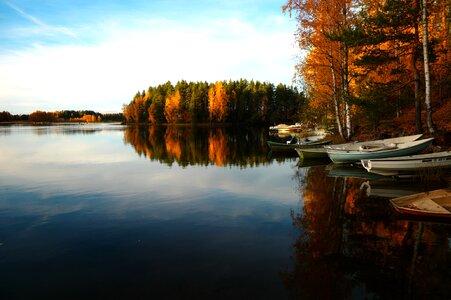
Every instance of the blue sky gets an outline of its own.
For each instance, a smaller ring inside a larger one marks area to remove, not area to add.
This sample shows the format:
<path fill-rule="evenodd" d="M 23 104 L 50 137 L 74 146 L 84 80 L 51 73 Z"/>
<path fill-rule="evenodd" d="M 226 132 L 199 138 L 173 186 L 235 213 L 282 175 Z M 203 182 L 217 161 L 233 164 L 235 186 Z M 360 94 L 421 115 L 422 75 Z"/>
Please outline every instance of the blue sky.
<path fill-rule="evenodd" d="M 168 81 L 175 83 L 180 80 L 214 82 L 218 80 L 234 80 L 243 78 L 291 85 L 298 54 L 294 39 L 295 21 L 280 11 L 286 0 L 165 0 L 108 0 L 0 0 L 0 111 L 9 111 L 15 114 L 32 112 L 36 110 L 92 109 L 101 112 L 120 112 L 124 103 L 129 103 L 136 91 Z"/>

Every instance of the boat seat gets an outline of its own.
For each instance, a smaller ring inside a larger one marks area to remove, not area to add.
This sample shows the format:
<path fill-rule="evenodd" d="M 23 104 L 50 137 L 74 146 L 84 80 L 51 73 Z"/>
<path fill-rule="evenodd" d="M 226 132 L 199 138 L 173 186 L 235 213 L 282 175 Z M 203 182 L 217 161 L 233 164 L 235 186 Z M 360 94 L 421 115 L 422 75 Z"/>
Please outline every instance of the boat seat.
<path fill-rule="evenodd" d="M 375 152 L 385 150 L 396 149 L 397 147 L 398 146 L 394 143 L 389 143 L 391 144 L 377 144 L 363 145 L 359 147 L 359 151 L 364 152 Z"/>

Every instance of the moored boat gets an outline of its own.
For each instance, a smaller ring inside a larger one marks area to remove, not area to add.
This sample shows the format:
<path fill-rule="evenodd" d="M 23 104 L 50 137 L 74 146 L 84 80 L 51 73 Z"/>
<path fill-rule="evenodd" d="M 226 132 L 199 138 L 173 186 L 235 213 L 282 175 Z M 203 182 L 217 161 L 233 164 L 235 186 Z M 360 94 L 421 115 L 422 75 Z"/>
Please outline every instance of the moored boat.
<path fill-rule="evenodd" d="M 451 218 L 451 189 L 441 189 L 428 192 L 415 194 L 396 198 L 389 200 L 395 209 L 397 211 L 402 214 L 422 216 L 426 216 L 441 217 Z"/>
<path fill-rule="evenodd" d="M 270 147 L 271 151 L 277 152 L 286 151 L 292 151 L 297 148 L 320 147 L 318 146 L 329 144 L 333 141 L 331 140 L 324 140 L 323 137 L 317 138 L 313 137 L 309 137 L 309 138 L 302 139 L 297 142 L 293 143 L 284 143 L 272 141 L 267 141 L 268 146 Z"/>
<path fill-rule="evenodd" d="M 293 124 L 295 125 L 280 124 L 273 126 L 271 126 L 269 127 L 270 131 L 287 132 L 297 132 L 302 131 L 303 127 L 302 124 L 298 123 Z"/>
<path fill-rule="evenodd" d="M 354 147 L 345 150 L 327 149 L 327 153 L 332 161 L 339 164 L 346 163 L 360 162 L 361 160 L 370 159 L 382 158 L 411 155 L 419 153 L 425 150 L 432 142 L 434 138 L 427 138 L 429 139 L 418 140 L 409 142 L 395 143 L 377 143 L 361 145 L 356 148 Z"/>
<path fill-rule="evenodd" d="M 423 154 L 406 156 L 374 159 L 365 159 L 361 160 L 363 167 L 369 172 L 389 176 L 397 175 L 405 171 L 409 172 L 432 168 L 451 168 L 451 151 L 445 151 L 441 152 Z"/>
<path fill-rule="evenodd" d="M 327 149 L 323 147 L 300 148 L 295 149 L 301 159 L 329 159 L 329 157 L 327 153 Z"/>
<path fill-rule="evenodd" d="M 290 125 L 284 124 L 280 124 L 273 126 L 269 127 L 270 131 L 287 132 L 290 130 Z"/>
<path fill-rule="evenodd" d="M 359 150 L 363 148 L 373 148 L 382 147 L 383 145 L 396 144 L 404 143 L 414 141 L 419 139 L 423 134 L 418 134 L 414 135 L 399 137 L 391 138 L 376 140 L 360 142 L 354 142 L 341 144 L 337 144 L 325 146 L 325 148 L 332 150 Z"/>

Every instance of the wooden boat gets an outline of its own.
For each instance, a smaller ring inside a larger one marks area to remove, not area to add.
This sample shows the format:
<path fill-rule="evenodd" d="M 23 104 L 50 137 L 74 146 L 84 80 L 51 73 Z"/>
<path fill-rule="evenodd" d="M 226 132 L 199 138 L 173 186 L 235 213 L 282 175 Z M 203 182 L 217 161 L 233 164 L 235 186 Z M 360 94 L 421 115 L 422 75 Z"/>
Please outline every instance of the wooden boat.
<path fill-rule="evenodd" d="M 295 149 L 301 159 L 329 159 L 329 157 L 327 153 L 327 149 L 323 147 L 313 147 L 311 148 L 297 148 Z"/>
<path fill-rule="evenodd" d="M 302 131 L 303 127 L 302 124 L 298 123 L 297 123 L 293 125 L 281 124 L 280 124 L 273 126 L 271 126 L 269 127 L 270 131 L 285 132 L 297 132 Z"/>
<path fill-rule="evenodd" d="M 342 144 L 337 144 L 325 146 L 325 148 L 332 150 L 348 150 L 350 151 L 359 150 L 362 148 L 374 148 L 372 149 L 383 147 L 384 145 L 395 144 L 410 142 L 417 140 L 422 136 L 422 134 L 413 135 L 393 138 L 369 141 L 359 142 L 346 143 Z"/>
<path fill-rule="evenodd" d="M 290 126 L 286 124 L 280 124 L 273 126 L 269 127 L 270 131 L 287 132 L 290 130 Z"/>
<path fill-rule="evenodd" d="M 276 152 L 281 151 L 292 151 L 297 148 L 301 148 L 316 147 L 323 145 L 329 144 L 333 141 L 331 140 L 324 140 L 322 136 L 319 139 L 315 137 L 310 137 L 302 139 L 295 143 L 284 143 L 271 141 L 267 141 L 267 143 L 271 150 L 272 151 Z"/>
<path fill-rule="evenodd" d="M 422 216 L 426 216 L 441 217 L 451 218 L 451 189 L 441 189 L 428 192 L 415 194 L 396 198 L 389 200 L 397 212 L 403 214 Z"/>
<path fill-rule="evenodd" d="M 451 151 L 443 151 L 445 152 L 440 152 L 407 156 L 373 159 L 367 159 L 361 160 L 361 163 L 368 172 L 389 176 L 397 175 L 404 171 L 410 172 L 430 168 L 451 168 Z"/>
<path fill-rule="evenodd" d="M 327 153 L 332 161 L 339 164 L 346 163 L 361 162 L 361 160 L 370 159 L 382 158 L 411 155 L 419 153 L 425 150 L 432 142 L 434 138 L 428 138 L 428 139 L 399 143 L 385 143 L 379 144 L 377 143 L 362 145 L 357 148 L 349 149 L 345 150 L 327 149 Z"/>

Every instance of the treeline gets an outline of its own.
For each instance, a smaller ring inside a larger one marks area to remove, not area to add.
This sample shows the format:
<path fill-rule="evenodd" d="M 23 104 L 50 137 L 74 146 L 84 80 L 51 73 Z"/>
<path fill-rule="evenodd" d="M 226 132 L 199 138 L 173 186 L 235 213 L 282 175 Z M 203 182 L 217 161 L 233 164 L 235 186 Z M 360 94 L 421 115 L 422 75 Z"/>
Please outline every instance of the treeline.
<path fill-rule="evenodd" d="M 123 122 L 123 117 L 122 113 L 115 113 L 103 114 L 96 112 L 88 110 L 77 111 L 73 110 L 68 110 L 52 112 L 47 112 L 38 110 L 28 115 L 27 114 L 19 115 L 13 115 L 7 111 L 0 112 L 0 122 L 44 122 L 48 123 L 55 122 L 84 122 L 88 123 L 97 122 Z"/>
<path fill-rule="evenodd" d="M 412 112 L 413 130 L 419 132 L 427 130 L 431 133 L 437 132 L 431 114 L 439 109 L 446 110 L 437 115 L 448 115 L 449 124 L 451 89 L 450 19 L 451 9 L 449 0 L 288 0 L 283 10 L 295 16 L 298 24 L 296 36 L 300 47 L 306 51 L 307 56 L 298 66 L 298 72 L 305 82 L 310 111 L 318 117 L 327 112 L 332 116 L 338 132 L 345 138 L 350 138 L 357 124 L 365 124 L 376 128 L 381 124 L 381 120 L 392 120 Z"/>
<path fill-rule="evenodd" d="M 171 82 L 146 89 L 137 93 L 129 104 L 123 106 L 123 114 L 127 123 L 150 123 L 154 124 L 165 123 L 203 123 L 207 122 L 224 123 L 229 122 L 266 123 L 294 122 L 299 120 L 305 100 L 304 94 L 295 88 L 280 84 L 276 86 L 268 82 L 250 81 L 242 79 L 238 81 L 219 81 L 215 83 L 178 81 L 174 87 Z"/>

